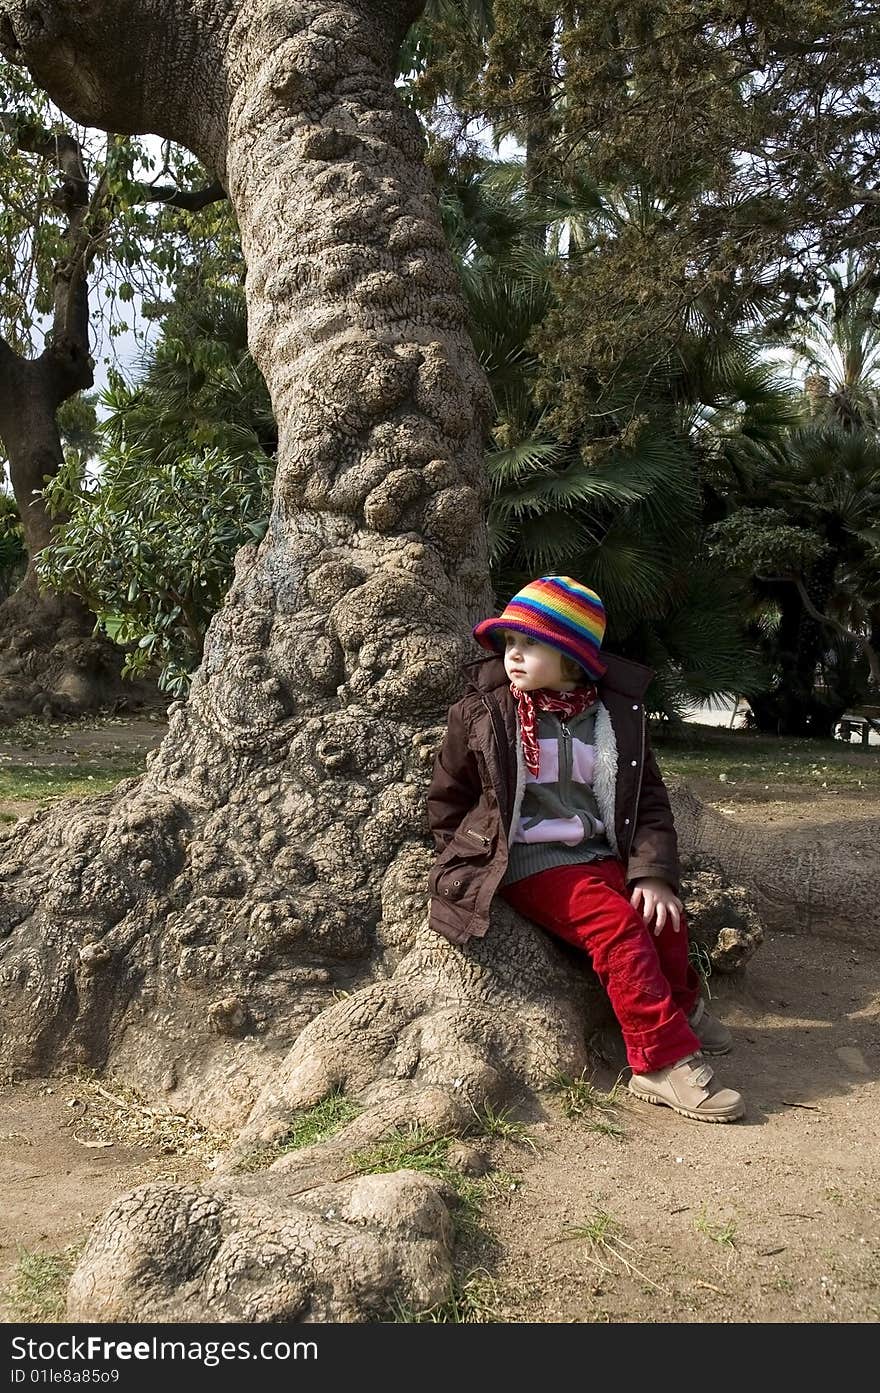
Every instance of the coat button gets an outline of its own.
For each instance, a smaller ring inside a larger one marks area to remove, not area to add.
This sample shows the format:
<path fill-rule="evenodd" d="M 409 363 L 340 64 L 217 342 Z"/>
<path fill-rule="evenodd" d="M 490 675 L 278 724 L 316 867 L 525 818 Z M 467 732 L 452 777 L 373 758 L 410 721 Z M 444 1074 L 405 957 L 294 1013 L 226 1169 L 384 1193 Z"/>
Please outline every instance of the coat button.
<path fill-rule="evenodd" d="M 639 705 L 634 703 L 632 708 L 635 712 L 639 710 Z"/>
<path fill-rule="evenodd" d="M 461 882 L 460 880 L 456 880 L 454 881 L 453 882 L 453 887 L 459 887 L 461 886 Z"/>
<path fill-rule="evenodd" d="M 630 820 L 628 817 L 624 819 L 624 824 L 629 826 Z"/>
<path fill-rule="evenodd" d="M 638 761 L 634 759 L 631 762 L 632 767 L 636 767 L 638 762 Z"/>

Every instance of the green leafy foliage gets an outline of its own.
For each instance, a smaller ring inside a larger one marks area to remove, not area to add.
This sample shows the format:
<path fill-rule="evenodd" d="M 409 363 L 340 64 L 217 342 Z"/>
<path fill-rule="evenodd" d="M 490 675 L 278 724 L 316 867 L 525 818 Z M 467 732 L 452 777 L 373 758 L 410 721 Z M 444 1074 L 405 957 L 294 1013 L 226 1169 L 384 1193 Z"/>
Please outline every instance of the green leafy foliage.
<path fill-rule="evenodd" d="M 95 612 L 109 636 L 128 647 L 125 672 L 135 674 L 158 669 L 160 687 L 182 696 L 201 657 L 205 629 L 231 584 L 235 552 L 240 546 L 260 542 L 267 528 L 277 435 L 266 386 L 247 350 L 247 326 L 243 292 L 234 284 L 208 289 L 188 274 L 185 293 L 166 310 L 161 337 L 142 361 L 139 379 L 130 386 L 114 374 L 102 399 L 106 415 L 100 426 L 100 471 L 89 474 L 82 457 L 68 452 L 67 465 L 44 493 L 53 515 L 60 519 L 53 543 L 40 556 L 39 570 L 48 584 L 78 593 Z"/>
<path fill-rule="evenodd" d="M 540 567 L 580 574 L 604 594 L 610 612 L 609 643 L 659 667 L 653 699 L 667 711 L 686 693 L 709 695 L 716 680 L 756 695 L 786 692 L 793 733 L 819 720 L 813 688 L 818 673 L 837 706 L 865 688 L 867 667 L 856 643 L 808 614 L 796 580 L 824 614 L 878 644 L 873 487 L 842 438 L 824 442 L 825 465 L 795 466 L 808 404 L 767 357 L 766 343 L 782 343 L 806 365 L 811 402 L 822 400 L 845 430 L 876 432 L 878 419 L 875 225 L 880 37 L 871 6 L 822 0 L 731 10 L 707 0 L 665 0 L 654 6 L 570 5 L 551 0 L 495 0 L 491 7 L 465 1 L 428 7 L 411 35 L 419 60 L 409 70 L 410 98 L 428 124 L 432 164 L 448 203 L 450 183 L 461 185 L 463 217 L 449 219 L 465 285 L 488 274 L 495 287 L 475 309 L 475 339 L 496 391 L 498 417 L 489 458 L 493 481 L 491 547 L 498 592 L 504 595 Z M 519 174 L 507 163 L 508 226 L 474 194 L 500 190 L 500 172 L 481 177 L 477 131 L 520 144 Z M 526 326 L 519 312 L 539 284 L 541 303 Z"/>
<path fill-rule="evenodd" d="M 744 572 L 757 574 L 800 573 L 828 551 L 827 545 L 807 528 L 791 525 L 788 513 L 782 509 L 744 507 L 712 528 L 713 550 L 731 566 Z"/>
<path fill-rule="evenodd" d="M 140 674 L 159 668 L 159 685 L 177 696 L 186 690 L 191 671 L 199 662 L 206 627 L 230 585 L 235 549 L 260 540 L 265 533 L 273 464 L 261 451 L 233 455 L 213 448 L 181 455 L 173 461 L 160 461 L 148 448 L 136 445 L 125 451 L 108 450 L 100 479 L 84 478 L 79 470 L 66 465 L 46 489 L 45 496 L 52 513 L 64 512 L 67 519 L 56 540 L 41 552 L 37 568 L 44 582 L 81 596 L 119 642 L 131 646 L 125 662 L 125 673 Z"/>
<path fill-rule="evenodd" d="M 880 66 L 880 37 L 874 9 L 858 0 L 816 0 L 730 7 L 707 0 L 661 0 L 651 6 L 603 0 L 585 7 L 552 0 L 463 1 L 429 6 L 411 34 L 422 60 L 412 68 L 411 97 L 426 122 L 440 163 L 468 163 L 480 132 L 496 143 L 511 135 L 523 150 L 525 185 L 568 211 L 561 223 L 560 292 L 535 341 L 542 351 L 554 430 L 575 434 L 589 418 L 613 434 L 643 414 L 663 365 L 673 362 L 690 335 L 713 342 L 719 329 L 789 328 L 799 313 L 815 309 L 830 267 L 847 253 L 874 254 L 876 219 L 876 156 L 880 135 L 876 89 Z M 548 222 L 541 247 L 560 235 Z"/>

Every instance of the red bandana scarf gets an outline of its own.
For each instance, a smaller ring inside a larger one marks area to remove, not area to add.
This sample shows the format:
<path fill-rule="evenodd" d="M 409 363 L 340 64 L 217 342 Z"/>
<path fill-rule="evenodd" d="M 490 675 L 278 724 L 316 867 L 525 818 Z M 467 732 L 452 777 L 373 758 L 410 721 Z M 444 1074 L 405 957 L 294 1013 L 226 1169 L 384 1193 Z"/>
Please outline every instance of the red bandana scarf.
<path fill-rule="evenodd" d="M 570 692 L 564 692 L 541 688 L 528 692 L 521 691 L 511 683 L 511 691 L 516 703 L 522 732 L 522 744 L 526 767 L 535 778 L 539 772 L 539 745 L 537 733 L 537 710 L 555 713 L 569 719 L 593 705 L 597 699 L 597 689 L 595 685 L 577 688 Z"/>

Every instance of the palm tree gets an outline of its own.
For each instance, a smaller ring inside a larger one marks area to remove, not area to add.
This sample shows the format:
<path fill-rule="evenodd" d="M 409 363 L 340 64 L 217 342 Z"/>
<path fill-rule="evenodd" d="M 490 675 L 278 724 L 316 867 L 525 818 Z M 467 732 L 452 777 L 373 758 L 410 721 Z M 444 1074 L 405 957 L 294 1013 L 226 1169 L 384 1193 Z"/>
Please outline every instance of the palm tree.
<path fill-rule="evenodd" d="M 876 435 L 830 418 L 810 421 L 794 431 L 767 456 L 762 467 L 753 459 L 751 474 L 734 501 L 729 516 L 714 529 L 719 555 L 752 579 L 754 629 L 772 676 L 767 687 L 746 692 L 759 728 L 782 734 L 829 736 L 846 707 L 866 699 L 870 683 L 880 687 L 880 658 L 875 637 L 880 626 L 880 442 Z"/>
<path fill-rule="evenodd" d="M 876 271 L 852 258 L 828 273 L 828 291 L 815 312 L 799 324 L 790 345 L 806 372 L 804 389 L 788 419 L 771 411 L 769 427 L 748 442 L 740 433 L 718 462 L 714 516 L 725 519 L 718 533 L 718 552 L 751 578 L 751 627 L 770 674 L 769 683 L 748 693 L 755 721 L 761 729 L 780 733 L 830 735 L 842 710 L 867 699 L 870 688 L 880 686 L 880 617 L 878 579 L 880 510 L 878 506 L 878 371 L 880 367 L 880 321 Z"/>
<path fill-rule="evenodd" d="M 183 447 L 224 449 L 239 456 L 253 450 L 273 457 L 277 449 L 277 430 L 266 385 L 248 350 L 246 309 L 243 290 L 234 284 L 180 295 L 164 318 L 161 338 L 140 360 L 134 385 L 130 387 L 114 376 L 103 400 L 108 413 L 102 427 L 110 446 L 122 449 L 137 445 L 152 452 L 159 466 L 173 459 Z"/>
<path fill-rule="evenodd" d="M 551 395 L 546 388 L 548 352 L 536 349 L 536 336 L 564 287 L 565 254 L 575 238 L 579 254 L 586 245 L 588 215 L 606 216 L 607 202 L 586 179 L 584 208 L 568 192 L 548 207 L 535 209 L 525 194 L 522 164 L 496 162 L 447 181 L 442 199 L 448 236 L 458 258 L 474 342 L 494 394 L 496 416 L 486 454 L 491 490 L 489 520 L 491 557 L 497 594 L 504 596 L 541 571 L 563 571 L 584 577 L 603 594 L 610 614 L 609 640 L 617 649 L 650 660 L 660 671 L 655 690 L 658 707 L 670 712 L 693 700 L 740 688 L 749 665 L 744 633 L 742 588 L 722 574 L 703 541 L 704 476 L 714 455 L 746 428 L 758 440 L 789 400 L 746 336 L 728 335 L 723 346 L 709 340 L 703 325 L 683 336 L 675 356 L 655 364 L 646 420 L 637 434 L 609 430 L 607 410 L 599 436 L 592 420 L 564 438 L 553 428 Z M 528 234 L 534 219 L 551 227 L 549 248 L 544 252 Z M 631 404 L 621 402 L 621 421 Z"/>
<path fill-rule="evenodd" d="M 827 294 L 809 318 L 798 326 L 792 346 L 798 359 L 806 366 L 805 388 L 814 415 L 833 415 L 846 429 L 877 431 L 880 427 L 880 274 L 872 263 L 860 263 L 855 254 L 849 254 L 843 264 L 827 272 Z"/>

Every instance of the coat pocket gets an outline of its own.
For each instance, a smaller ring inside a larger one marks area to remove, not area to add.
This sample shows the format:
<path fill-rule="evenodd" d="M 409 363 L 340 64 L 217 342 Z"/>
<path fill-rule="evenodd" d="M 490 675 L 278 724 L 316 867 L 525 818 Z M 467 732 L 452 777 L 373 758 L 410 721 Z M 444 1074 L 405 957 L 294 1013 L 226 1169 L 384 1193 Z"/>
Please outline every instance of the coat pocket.
<path fill-rule="evenodd" d="M 473 859 L 478 857 L 491 855 L 494 850 L 498 835 L 484 830 L 479 823 L 466 819 L 455 831 L 437 859 L 438 866 L 456 858 Z"/>
<path fill-rule="evenodd" d="M 454 901 L 468 901 L 476 898 L 477 891 L 494 854 L 495 838 L 474 828 L 465 825 L 457 830 L 429 873 L 429 893 Z"/>

